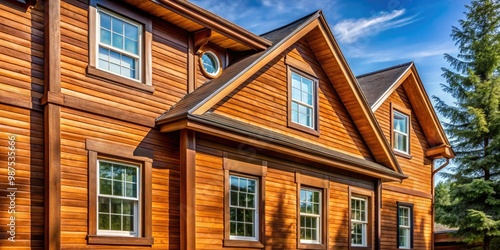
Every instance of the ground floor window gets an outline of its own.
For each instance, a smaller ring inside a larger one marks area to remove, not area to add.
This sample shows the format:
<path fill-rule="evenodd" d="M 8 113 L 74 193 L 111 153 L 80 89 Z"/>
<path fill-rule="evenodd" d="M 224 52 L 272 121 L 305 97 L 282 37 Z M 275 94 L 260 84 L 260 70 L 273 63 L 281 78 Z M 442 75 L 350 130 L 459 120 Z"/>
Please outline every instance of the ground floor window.
<path fill-rule="evenodd" d="M 258 235 L 259 222 L 258 195 L 259 183 L 257 179 L 235 175 L 230 175 L 230 231 L 230 238 L 233 239 L 258 240 Z"/>
<path fill-rule="evenodd" d="M 413 238 L 413 204 L 401 203 L 398 202 L 397 206 L 398 228 L 398 248 L 403 249 L 408 249 L 412 248 Z"/>
<path fill-rule="evenodd" d="M 351 197 L 351 246 L 359 246 L 363 247 L 367 246 L 367 238 L 368 216 L 368 202 L 366 197 Z"/>
<path fill-rule="evenodd" d="M 308 188 L 301 188 L 300 193 L 300 239 L 301 243 L 320 243 L 321 227 L 321 213 L 322 207 L 321 190 L 317 190 Z"/>

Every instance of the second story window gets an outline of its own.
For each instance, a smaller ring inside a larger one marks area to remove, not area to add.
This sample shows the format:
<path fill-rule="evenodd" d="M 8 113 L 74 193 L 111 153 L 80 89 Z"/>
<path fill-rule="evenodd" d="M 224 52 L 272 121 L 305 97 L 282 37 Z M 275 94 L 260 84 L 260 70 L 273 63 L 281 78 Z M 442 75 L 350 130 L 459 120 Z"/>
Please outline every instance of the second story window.
<path fill-rule="evenodd" d="M 141 71 L 141 47 L 142 25 L 120 16 L 102 9 L 98 9 L 97 36 L 98 46 L 97 67 L 102 70 L 124 77 L 140 81 Z"/>
<path fill-rule="evenodd" d="M 291 122 L 302 126 L 308 129 L 316 130 L 317 126 L 317 107 L 316 103 L 317 97 L 317 81 L 313 79 L 297 73 L 298 72 L 291 71 L 291 84 L 290 88 L 291 94 L 291 104 L 290 108 Z"/>
<path fill-rule="evenodd" d="M 394 128 L 393 135 L 393 145 L 395 150 L 401 152 L 405 153 L 409 153 L 409 118 L 408 116 L 397 111 L 394 111 L 393 124 L 393 130 Z"/>

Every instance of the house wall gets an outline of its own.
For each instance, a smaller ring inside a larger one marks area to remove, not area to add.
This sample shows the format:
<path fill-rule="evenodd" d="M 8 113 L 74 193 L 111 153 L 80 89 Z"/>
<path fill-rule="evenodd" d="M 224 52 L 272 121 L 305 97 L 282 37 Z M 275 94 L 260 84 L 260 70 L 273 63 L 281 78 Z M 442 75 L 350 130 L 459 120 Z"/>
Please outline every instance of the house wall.
<path fill-rule="evenodd" d="M 396 156 L 402 170 L 409 178 L 400 183 L 392 182 L 383 184 L 382 201 L 382 230 L 383 232 L 381 242 L 383 249 L 396 249 L 397 243 L 396 230 L 397 216 L 396 211 L 397 207 L 396 202 L 414 203 L 414 245 L 416 249 L 431 249 L 432 245 L 431 241 L 432 233 L 432 188 L 431 183 L 432 161 L 425 157 L 425 151 L 429 146 L 423 133 L 420 122 L 412 111 L 411 116 L 411 124 L 409 133 L 411 158 L 403 156 L 397 154 Z M 408 109 L 411 113 L 412 109 L 403 85 L 400 85 L 374 113 L 388 141 L 391 141 L 391 135 L 392 131 L 391 122 L 391 105 Z"/>
<path fill-rule="evenodd" d="M 243 121 L 274 131 L 281 133 L 332 149 L 340 151 L 351 155 L 369 160 L 374 160 L 371 154 L 336 92 L 308 45 L 305 38 L 292 46 L 272 61 L 234 91 L 214 107 L 214 112 L 228 116 L 234 119 Z M 288 110 L 287 112 L 288 88 L 287 67 L 285 63 L 285 55 L 295 58 L 311 66 L 319 81 L 319 88 L 318 92 L 319 100 L 319 137 L 287 126 Z"/>
<path fill-rule="evenodd" d="M 223 249 L 224 231 L 224 187 L 225 183 L 224 170 L 224 153 L 240 154 L 241 157 L 248 157 L 267 161 L 267 173 L 264 184 L 265 192 L 265 201 L 264 226 L 265 230 L 264 243 L 265 249 L 297 249 L 297 193 L 296 171 L 301 175 L 322 176 L 328 180 L 328 236 L 328 249 L 349 249 L 349 225 L 350 221 L 349 202 L 349 188 L 356 188 L 370 191 L 374 190 L 374 181 L 366 178 L 340 175 L 333 171 L 315 170 L 314 166 L 298 164 L 291 156 L 286 160 L 277 157 L 262 155 L 248 154 L 236 148 L 208 139 L 203 135 L 197 137 L 196 168 L 196 249 Z M 371 221 L 371 226 L 375 225 Z M 372 243 L 374 238 L 372 233 Z"/>
<path fill-rule="evenodd" d="M 28 9 L 2 1 L 0 7 L 0 130 L 0 248 L 15 247 L 19 249 L 43 249 L 44 227 L 44 172 L 43 115 L 39 100 L 43 96 L 44 66 L 44 34 L 43 17 L 44 5 L 41 0 L 34 7 Z M 15 242 L 7 240 L 13 236 L 9 232 L 11 222 L 15 223 Z M 15 169 L 13 177 L 14 185 L 9 185 L 9 165 Z M 8 197 L 12 191 L 16 192 L 14 196 Z M 15 204 L 11 202 L 11 197 L 15 198 Z M 15 220 L 11 221 L 11 216 L 15 216 Z M 17 188 L 10 191 L 6 188 Z M 11 135 L 16 139 L 10 140 Z"/>

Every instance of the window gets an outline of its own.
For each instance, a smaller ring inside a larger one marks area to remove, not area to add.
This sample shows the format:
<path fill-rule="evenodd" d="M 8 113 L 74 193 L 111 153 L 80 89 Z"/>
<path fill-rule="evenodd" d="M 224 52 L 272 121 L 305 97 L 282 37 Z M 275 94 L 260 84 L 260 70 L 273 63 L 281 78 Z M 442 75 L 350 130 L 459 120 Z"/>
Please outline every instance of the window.
<path fill-rule="evenodd" d="M 115 244 L 126 245 L 152 245 L 154 241 L 152 237 L 152 223 L 151 208 L 152 188 L 151 183 L 152 151 L 147 149 L 131 147 L 122 145 L 87 139 L 85 147 L 88 151 L 89 171 L 89 188 L 88 235 L 87 239 L 89 244 L 102 244 L 111 245 Z"/>
<path fill-rule="evenodd" d="M 307 188 L 301 188 L 300 193 L 300 243 L 320 243 L 321 227 L 321 191 Z"/>
<path fill-rule="evenodd" d="M 292 71 L 291 74 L 291 121 L 294 123 L 299 124 L 308 128 L 315 129 L 316 127 L 316 82 L 311 79 Z"/>
<path fill-rule="evenodd" d="M 91 0 L 89 8 L 89 64 L 87 68 L 87 74 L 92 77 L 96 77 L 121 86 L 131 87 L 149 92 L 153 92 L 151 71 L 152 71 L 151 47 L 152 41 L 152 21 L 148 18 L 135 11 L 130 10 L 122 4 L 118 4 L 108 0 Z"/>
<path fill-rule="evenodd" d="M 368 204 L 367 198 L 361 197 L 351 197 L 351 245 L 356 246 L 367 247 L 367 238 L 368 216 Z"/>
<path fill-rule="evenodd" d="M 258 220 L 259 214 L 258 203 L 258 179 L 248 178 L 234 175 L 230 175 L 230 238 L 233 239 L 254 240 L 258 240 L 258 227 L 259 229 Z"/>
<path fill-rule="evenodd" d="M 297 187 L 297 249 L 328 249 L 328 205 L 329 187 L 330 183 L 328 179 L 324 176 L 317 177 L 312 175 L 313 173 L 304 174 L 306 173 L 295 172 L 295 179 Z"/>
<path fill-rule="evenodd" d="M 98 160 L 98 173 L 99 179 L 97 185 L 98 193 L 98 226 L 97 235 L 113 235 L 138 236 L 138 226 L 139 220 L 138 216 L 139 190 L 139 167 L 137 166 L 103 160 Z"/>
<path fill-rule="evenodd" d="M 351 248 L 364 249 L 373 249 L 373 239 L 374 223 L 372 223 L 374 216 L 373 212 L 374 208 L 373 203 L 374 191 L 368 189 L 349 186 L 349 205 L 350 217 L 349 232 L 350 230 L 349 239 Z"/>
<path fill-rule="evenodd" d="M 97 31 L 98 43 L 98 58 L 97 68 L 128 78 L 140 81 L 141 57 L 141 49 L 142 26 L 138 23 L 98 7 L 97 13 L 98 25 Z"/>
<path fill-rule="evenodd" d="M 210 51 L 206 51 L 204 52 L 203 52 L 200 59 L 200 63 L 202 67 L 202 71 L 206 77 L 213 78 L 217 77 L 221 74 L 222 70 L 221 62 L 219 58 L 214 52 Z"/>
<path fill-rule="evenodd" d="M 259 216 L 265 213 L 263 203 L 263 198 L 265 195 L 264 185 L 267 172 L 266 162 L 258 159 L 228 153 L 224 153 L 224 162 L 223 162 L 225 181 L 224 232 L 224 238 L 223 243 L 224 247 L 236 247 L 263 248 L 264 226 L 264 216 Z"/>
<path fill-rule="evenodd" d="M 412 204 L 400 203 L 398 202 L 397 206 L 398 212 L 397 210 L 398 224 L 398 235 L 397 233 L 398 248 L 403 249 L 409 249 L 413 248 L 413 213 L 412 215 L 413 206 Z"/>
<path fill-rule="evenodd" d="M 408 138 L 409 124 L 409 117 L 397 111 L 393 111 L 393 130 L 394 128 L 393 141 L 394 149 L 397 151 L 405 153 L 409 153 L 409 142 Z"/>

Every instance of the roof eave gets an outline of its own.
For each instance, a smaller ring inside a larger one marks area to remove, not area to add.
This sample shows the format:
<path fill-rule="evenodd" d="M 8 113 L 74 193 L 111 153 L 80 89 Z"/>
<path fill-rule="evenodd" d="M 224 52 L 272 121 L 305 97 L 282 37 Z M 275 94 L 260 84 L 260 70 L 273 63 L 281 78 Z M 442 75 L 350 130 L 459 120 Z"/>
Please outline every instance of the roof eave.
<path fill-rule="evenodd" d="M 153 2 L 167 9 L 183 16 L 201 25 L 242 43 L 256 50 L 263 50 L 272 45 L 272 42 L 260 36 L 256 35 L 241 27 L 206 10 L 188 1 L 179 1 L 157 0 L 150 0 Z"/>

